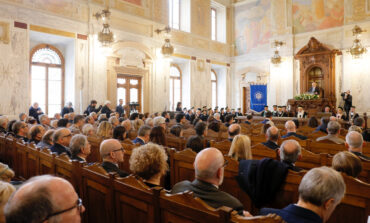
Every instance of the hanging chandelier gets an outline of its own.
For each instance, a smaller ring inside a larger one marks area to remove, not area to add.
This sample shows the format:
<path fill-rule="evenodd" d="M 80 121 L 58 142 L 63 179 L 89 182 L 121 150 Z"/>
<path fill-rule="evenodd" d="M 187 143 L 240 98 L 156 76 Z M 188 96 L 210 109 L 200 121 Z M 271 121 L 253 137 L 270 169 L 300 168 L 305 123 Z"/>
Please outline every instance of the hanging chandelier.
<path fill-rule="evenodd" d="M 279 65 L 282 61 L 282 59 L 280 55 L 279 54 L 279 50 L 281 46 L 285 44 L 284 42 L 275 40 L 272 44 L 272 48 L 276 49 L 274 50 L 274 54 L 271 58 L 271 63 L 275 65 Z"/>
<path fill-rule="evenodd" d="M 162 47 L 161 48 L 161 52 L 164 57 L 171 57 L 174 52 L 174 48 L 171 44 L 170 40 L 171 36 L 170 31 L 171 33 L 171 28 L 168 26 L 167 26 L 163 29 L 156 29 L 155 31 L 158 35 L 163 32 L 165 33 L 165 37 L 164 41 L 165 41 Z"/>
<path fill-rule="evenodd" d="M 103 10 L 99 13 L 95 13 L 94 15 L 98 21 L 101 20 L 102 20 L 103 24 L 103 28 L 102 29 L 98 34 L 98 39 L 104 48 L 105 47 L 109 46 L 110 44 L 114 42 L 114 35 L 112 31 L 110 30 L 110 26 L 108 22 L 110 18 L 111 13 L 108 8 Z"/>
<path fill-rule="evenodd" d="M 367 49 L 364 47 L 363 47 L 359 38 L 361 34 L 362 33 L 367 31 L 360 28 L 360 27 L 356 25 L 352 30 L 353 36 L 355 36 L 352 47 L 346 51 L 349 52 L 351 54 L 353 59 L 357 59 L 361 57 L 363 54 L 367 52 Z"/>

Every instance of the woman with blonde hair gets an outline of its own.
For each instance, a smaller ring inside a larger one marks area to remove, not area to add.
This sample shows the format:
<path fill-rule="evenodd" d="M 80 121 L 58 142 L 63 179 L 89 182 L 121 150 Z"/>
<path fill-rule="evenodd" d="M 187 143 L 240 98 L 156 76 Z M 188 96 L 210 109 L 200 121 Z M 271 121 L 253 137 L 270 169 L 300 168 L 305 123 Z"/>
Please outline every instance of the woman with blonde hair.
<path fill-rule="evenodd" d="M 100 137 L 107 139 L 105 138 L 111 138 L 112 136 L 112 131 L 113 129 L 111 124 L 107 121 L 104 121 L 100 123 L 97 130 L 97 136 Z"/>
<path fill-rule="evenodd" d="M 338 153 L 333 157 L 332 164 L 333 169 L 337 170 L 338 172 L 342 172 L 346 174 L 355 178 L 359 175 L 362 170 L 362 163 L 360 159 L 354 154 L 350 152 L 346 151 L 343 151 Z"/>
<path fill-rule="evenodd" d="M 229 151 L 228 156 L 238 161 L 243 160 L 247 160 L 252 159 L 251 145 L 251 141 L 249 137 L 245 135 L 238 135 L 234 137 L 234 138 Z"/>

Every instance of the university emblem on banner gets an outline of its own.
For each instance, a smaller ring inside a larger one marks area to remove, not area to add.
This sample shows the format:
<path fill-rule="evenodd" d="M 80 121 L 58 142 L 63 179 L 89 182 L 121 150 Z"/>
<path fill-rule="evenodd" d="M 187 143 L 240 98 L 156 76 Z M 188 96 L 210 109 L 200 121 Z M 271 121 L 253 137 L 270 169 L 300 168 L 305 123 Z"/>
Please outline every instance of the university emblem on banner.
<path fill-rule="evenodd" d="M 255 99 L 260 100 L 263 98 L 263 94 L 262 93 L 258 91 L 258 92 L 255 93 Z"/>

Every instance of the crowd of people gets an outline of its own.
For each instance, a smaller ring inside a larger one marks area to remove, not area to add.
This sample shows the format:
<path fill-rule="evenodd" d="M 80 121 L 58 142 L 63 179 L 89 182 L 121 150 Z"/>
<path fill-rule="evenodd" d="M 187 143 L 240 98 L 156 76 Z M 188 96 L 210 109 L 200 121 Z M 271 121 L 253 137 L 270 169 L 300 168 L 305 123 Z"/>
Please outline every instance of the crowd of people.
<path fill-rule="evenodd" d="M 87 137 L 94 137 L 102 139 L 99 152 L 103 161 L 100 165 L 108 172 L 113 172 L 124 178 L 130 174 L 118 168 L 120 163 L 128 162 L 131 173 L 141 178 L 148 187 L 159 186 L 162 178 L 169 175 L 168 156 L 164 148 L 167 144 L 166 135 L 170 134 L 174 137 L 182 137 L 185 129 L 191 128 L 195 129 L 195 134 L 187 139 L 186 147 L 197 153 L 194 163 L 195 180 L 178 182 L 171 190 L 171 194 L 189 190 L 212 207 L 217 208 L 223 206 L 231 207 L 243 216 L 251 216 L 238 199 L 219 189 L 224 177 L 224 168 L 227 164 L 220 150 L 210 147 L 206 138 L 208 129 L 217 132 L 227 132 L 231 145 L 228 156 L 240 162 L 253 161 L 250 136 L 241 134 L 241 125 L 237 117 L 244 116 L 239 109 L 222 108 L 208 109 L 181 108 L 181 103 L 178 104 L 174 118 L 176 123 L 168 129 L 171 118 L 169 112 L 155 113 L 151 115 L 138 113 L 126 114 L 121 99 L 114 112 L 109 101 L 98 107 L 93 99 L 83 114 L 75 114 L 72 103 L 67 103 L 60 113 L 54 115 L 52 119 L 45 115 L 36 102 L 30 107 L 29 114 L 21 113 L 18 120 L 10 120 L 5 116 L 0 116 L 0 132 L 43 148 L 47 148 L 59 155 L 65 153 L 73 160 L 85 162 L 92 150 Z M 339 135 L 341 126 L 338 121 L 343 115 L 338 107 L 338 113 L 330 117 L 324 117 L 319 121 L 312 116 L 307 124 L 315 131 L 325 132 L 326 136 L 320 137 L 316 141 L 329 140 L 337 144 L 345 144 L 348 149 L 333 156 L 333 168 L 323 167 L 311 169 L 304 177 L 299 187 L 299 202 L 280 210 L 263 208 L 260 214 L 277 213 L 287 222 L 325 222 L 344 196 L 346 186 L 341 175 L 337 171 L 356 178 L 362 169 L 361 160 L 370 160 L 361 152 L 365 141 L 369 141 L 368 131 L 364 127 L 364 119 L 356 115 L 353 107 L 350 114 L 352 124 L 344 140 Z M 79 222 L 81 213 L 86 209 L 69 182 L 60 178 L 46 175 L 34 177 L 23 183 L 14 194 L 15 188 L 10 181 L 15 175 L 8 166 L 0 164 L 0 183 L 3 199 L 0 205 L 5 206 L 1 221 L 14 222 L 42 222 L 53 218 L 64 219 L 60 222 Z M 270 164 L 259 163 L 258 165 L 268 167 L 274 165 L 279 167 L 277 171 L 302 171 L 294 164 L 302 158 L 301 147 L 298 140 L 306 140 L 307 136 L 298 134 L 299 122 L 289 119 L 285 124 L 286 134 L 281 136 L 279 130 L 273 122 L 272 117 L 287 117 L 288 113 L 285 106 L 274 106 L 272 113 L 267 107 L 260 115 L 266 118 L 262 122 L 263 126 L 262 131 L 266 136 L 266 141 L 261 144 L 272 150 L 276 150 L 280 156 L 280 161 L 272 160 Z M 128 161 L 124 160 L 124 149 L 121 142 L 140 145 L 134 149 Z M 301 106 L 296 113 L 296 118 L 308 118 Z M 253 125 L 253 115 L 247 115 L 242 122 L 248 125 Z M 289 139 L 278 145 L 279 138 L 295 137 L 297 140 Z"/>

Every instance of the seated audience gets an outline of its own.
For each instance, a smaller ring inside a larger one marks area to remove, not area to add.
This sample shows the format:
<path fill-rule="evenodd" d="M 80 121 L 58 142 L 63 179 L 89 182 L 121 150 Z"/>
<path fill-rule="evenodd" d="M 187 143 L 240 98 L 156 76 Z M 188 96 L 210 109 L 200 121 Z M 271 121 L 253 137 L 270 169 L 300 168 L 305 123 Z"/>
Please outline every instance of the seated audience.
<path fill-rule="evenodd" d="M 348 121 L 349 119 L 350 123 L 353 123 L 354 120 L 360 116 L 358 115 L 360 114 L 356 113 L 356 108 L 355 106 L 351 106 L 350 110 L 348 114 Z"/>
<path fill-rule="evenodd" d="M 100 123 L 97 130 L 97 136 L 102 138 L 104 139 L 111 138 L 112 136 L 112 130 L 113 132 L 112 126 L 108 121 L 104 121 Z"/>
<path fill-rule="evenodd" d="M 47 115 L 43 114 L 39 116 L 39 120 L 41 125 L 46 129 L 44 130 L 49 130 L 51 128 L 50 123 L 50 119 Z"/>
<path fill-rule="evenodd" d="M 168 112 L 164 111 L 164 113 L 163 111 L 161 116 L 165 118 L 165 122 L 168 123 L 170 122 L 170 116 Z"/>
<path fill-rule="evenodd" d="M 135 144 L 140 143 L 138 144 L 143 145 L 149 142 L 151 129 L 149 126 L 143 125 L 138 131 L 138 135 L 132 142 Z M 161 126 L 156 126 L 159 127 Z M 160 118 L 162 118 L 161 116 Z"/>
<path fill-rule="evenodd" d="M 348 120 L 345 112 L 344 112 L 342 107 L 338 107 L 337 112 L 335 118 L 336 116 L 337 120 Z"/>
<path fill-rule="evenodd" d="M 269 124 L 263 124 L 262 128 L 261 129 L 261 134 L 266 134 L 269 127 L 270 129 L 271 125 Z"/>
<path fill-rule="evenodd" d="M 359 126 L 353 125 L 349 127 L 348 132 L 353 131 L 355 131 L 361 134 L 362 134 L 362 130 Z"/>
<path fill-rule="evenodd" d="M 34 143 L 36 145 L 40 142 L 42 138 L 45 133 L 45 128 L 41 125 L 35 125 L 31 127 L 29 133 L 29 143 Z"/>
<path fill-rule="evenodd" d="M 285 124 L 285 129 L 287 130 L 287 134 L 281 137 L 283 138 L 287 138 L 292 136 L 298 138 L 302 140 L 306 140 L 307 138 L 306 136 L 300 135 L 296 133 L 296 126 L 294 122 L 292 121 L 287 121 Z"/>
<path fill-rule="evenodd" d="M 85 119 L 85 124 L 90 124 L 94 126 L 95 122 L 95 119 L 91 116 L 87 116 Z"/>
<path fill-rule="evenodd" d="M 28 125 L 25 123 L 20 121 L 16 121 L 13 125 L 12 129 L 16 139 L 21 139 L 25 142 L 28 142 L 29 140 L 27 136 L 28 136 Z"/>
<path fill-rule="evenodd" d="M 36 146 L 39 148 L 45 148 L 50 149 L 53 144 L 53 142 L 52 138 L 55 131 L 56 130 L 50 130 L 46 131 L 41 140 Z"/>
<path fill-rule="evenodd" d="M 208 124 L 208 129 L 212 130 L 216 132 L 219 132 L 220 130 L 221 124 L 222 123 L 217 121 L 213 121 Z"/>
<path fill-rule="evenodd" d="M 95 113 L 95 115 L 101 110 L 102 106 L 101 104 L 98 108 L 96 108 L 97 102 L 96 100 L 92 100 L 91 99 L 90 104 L 85 111 L 84 114 L 89 115 L 91 115 L 91 113 Z M 93 118 L 96 120 L 97 120 L 97 117 Z"/>
<path fill-rule="evenodd" d="M 0 133 L 4 133 L 5 134 L 7 133 L 7 129 L 8 121 L 9 121 L 7 117 L 5 116 L 0 116 Z"/>
<path fill-rule="evenodd" d="M 22 185 L 12 196 L 7 203 L 4 209 L 5 218 L 7 223 L 40 222 L 81 222 L 81 215 L 85 210 L 81 200 L 78 196 L 73 186 L 65 179 L 48 175 L 44 175 L 31 178 Z"/>
<path fill-rule="evenodd" d="M 179 125 L 173 125 L 170 129 L 170 133 L 175 136 L 178 137 L 183 137 L 183 128 Z"/>
<path fill-rule="evenodd" d="M 120 124 L 118 118 L 115 116 L 111 116 L 108 120 L 108 121 L 112 126 L 113 128 L 119 125 Z"/>
<path fill-rule="evenodd" d="M 225 121 L 225 126 L 228 127 L 234 122 L 234 116 L 232 114 L 228 114 L 227 116 L 226 114 Z"/>
<path fill-rule="evenodd" d="M 305 112 L 302 106 L 298 106 L 298 109 L 296 114 L 296 118 L 307 118 L 308 115 L 307 112 Z"/>
<path fill-rule="evenodd" d="M 91 152 L 91 146 L 89 142 L 88 141 L 86 136 L 81 134 L 77 134 L 73 136 L 70 142 L 69 146 L 72 156 L 71 154 L 71 159 L 74 160 L 85 162 L 87 157 Z"/>
<path fill-rule="evenodd" d="M 69 123 L 68 119 L 63 118 L 59 120 L 58 119 L 57 126 L 59 129 L 60 127 L 63 128 L 68 128 L 70 127 L 70 123 Z"/>
<path fill-rule="evenodd" d="M 368 142 L 370 141 L 370 129 L 365 129 L 365 120 L 363 118 L 359 117 L 354 119 L 354 125 L 359 126 L 362 130 L 362 135 L 364 140 Z"/>
<path fill-rule="evenodd" d="M 264 117 L 266 117 L 267 112 L 269 112 L 267 104 L 265 107 L 264 105 L 264 110 L 261 112 L 261 116 Z M 272 114 L 272 113 L 271 112 L 271 114 Z"/>
<path fill-rule="evenodd" d="M 187 141 L 186 147 L 191 149 L 195 152 L 197 153 L 204 149 L 204 139 L 200 137 L 197 135 L 195 136 L 190 136 Z"/>
<path fill-rule="evenodd" d="M 215 121 L 217 122 L 221 122 L 221 117 L 220 113 L 215 113 L 213 116 Z"/>
<path fill-rule="evenodd" d="M 19 116 L 19 121 L 21 121 L 25 122 L 27 117 L 27 114 L 25 113 L 20 113 Z"/>
<path fill-rule="evenodd" d="M 247 115 L 247 119 L 244 123 L 248 124 L 252 124 L 253 116 L 254 115 Z"/>
<path fill-rule="evenodd" d="M 0 181 L 0 223 L 6 223 L 5 218 L 4 212 L 4 208 L 6 204 L 10 198 L 12 194 L 16 191 L 16 189 L 13 185 L 8 182 Z"/>
<path fill-rule="evenodd" d="M 176 123 L 180 125 L 184 125 L 186 123 L 186 119 L 184 113 L 178 113 L 175 118 L 176 119 Z"/>
<path fill-rule="evenodd" d="M 294 171 L 296 171 L 298 172 L 302 170 L 303 169 L 295 166 L 295 162 L 300 159 L 301 159 L 301 147 L 299 143 L 295 140 L 285 140 L 283 142 L 278 150 L 279 150 L 280 157 L 280 161 L 288 165 L 288 168 Z"/>
<path fill-rule="evenodd" d="M 68 147 L 70 143 L 72 136 L 72 135 L 69 129 L 65 128 L 61 128 L 57 130 L 56 130 L 53 135 L 53 146 L 50 147 L 51 152 L 56 153 L 58 154 L 56 155 L 60 155 L 63 153 L 67 153 L 67 154 L 70 158 L 71 154 L 70 150 Z"/>
<path fill-rule="evenodd" d="M 233 139 L 235 136 L 240 134 L 241 128 L 239 124 L 233 124 L 229 126 L 228 129 L 228 139 L 231 143 L 233 140 Z"/>
<path fill-rule="evenodd" d="M 28 118 L 27 116 L 25 123 L 27 123 L 29 125 L 33 125 L 37 124 L 37 120 L 30 116 Z"/>
<path fill-rule="evenodd" d="M 39 118 L 38 120 L 39 115 L 43 114 L 43 113 L 37 102 L 34 102 L 32 106 L 29 109 L 29 116 L 32 116 L 39 124 Z"/>
<path fill-rule="evenodd" d="M 327 128 L 328 134 L 327 136 L 320 137 L 316 139 L 316 141 L 320 141 L 327 140 L 331 141 L 337 144 L 344 144 L 345 142 L 343 139 L 339 138 L 340 131 L 341 125 L 336 121 L 330 121 Z"/>
<path fill-rule="evenodd" d="M 125 177 L 129 174 L 120 169 L 119 168 L 118 164 L 124 162 L 124 150 L 121 144 L 118 140 L 114 139 L 106 139 L 101 143 L 100 148 L 100 154 L 103 161 L 101 165 L 108 173 L 111 172 L 117 173 L 120 177 Z"/>
<path fill-rule="evenodd" d="M 271 149 L 275 150 L 279 148 L 279 145 L 277 144 L 280 136 L 279 129 L 274 126 L 270 127 L 269 127 L 266 132 L 266 137 L 267 141 L 262 143 L 265 146 Z"/>
<path fill-rule="evenodd" d="M 51 129 L 55 129 L 59 127 L 57 125 L 58 121 L 59 120 L 54 119 L 56 120 L 51 120 L 50 123 L 50 127 Z"/>
<path fill-rule="evenodd" d="M 362 163 L 360 159 L 356 155 L 352 153 L 347 151 L 337 153 L 333 158 L 332 163 L 333 170 L 334 169 L 338 171 L 346 174 L 355 178 L 357 178 L 360 173 L 361 173 L 362 169 Z"/>
<path fill-rule="evenodd" d="M 242 160 L 252 159 L 251 145 L 251 141 L 249 137 L 245 135 L 236 135 L 234 138 L 229 151 L 228 156 L 235 160 L 239 161 Z"/>
<path fill-rule="evenodd" d="M 66 114 L 73 113 L 74 111 L 74 110 L 72 106 L 72 102 L 67 102 L 63 108 L 61 112 L 61 116 L 65 116 L 63 115 Z M 41 123 L 41 120 L 40 121 Z"/>
<path fill-rule="evenodd" d="M 0 180 L 1 182 L 5 182 L 10 183 L 12 179 L 13 179 L 15 175 L 14 171 L 10 168 L 9 167 L 9 166 L 0 162 Z"/>
<path fill-rule="evenodd" d="M 303 177 L 299 186 L 299 201 L 295 204 L 291 204 L 283 209 L 279 210 L 280 209 L 265 208 L 261 209 L 260 214 L 265 215 L 270 213 L 274 213 L 282 217 L 287 223 L 310 222 L 326 222 L 336 207 L 341 201 L 345 193 L 346 186 L 342 177 L 338 172 L 328 167 L 320 167 L 309 170 Z"/>
<path fill-rule="evenodd" d="M 126 131 L 124 127 L 122 126 L 116 126 L 113 131 L 113 139 L 116 139 L 120 141 L 124 141 L 126 138 Z"/>
<path fill-rule="evenodd" d="M 163 127 L 166 131 L 166 125 L 165 118 L 160 116 L 158 116 L 153 119 L 153 123 L 154 127 L 159 126 Z"/>
<path fill-rule="evenodd" d="M 201 199 L 209 205 L 214 208 L 218 208 L 222 206 L 230 207 L 235 210 L 240 214 L 243 215 L 243 206 L 240 201 L 231 195 L 220 190 L 219 191 L 219 187 L 223 182 L 225 162 L 223 155 L 218 149 L 214 148 L 208 148 L 199 152 L 196 157 L 194 162 L 195 176 L 195 180 L 191 182 L 186 180 L 178 183 L 173 187 L 171 193 L 173 194 L 183 192 L 188 190 L 193 192 L 195 197 L 199 197 Z"/>
<path fill-rule="evenodd" d="M 55 113 L 54 116 L 54 120 L 60 120 L 62 118 L 60 113 Z"/>
<path fill-rule="evenodd" d="M 131 121 L 127 119 L 126 120 L 122 122 L 122 126 L 126 128 L 125 129 L 128 133 L 130 131 L 132 126 L 131 125 Z"/>
<path fill-rule="evenodd" d="M 151 128 L 154 127 L 153 119 L 151 118 L 147 118 L 145 121 L 145 125 L 147 125 L 151 127 Z"/>
<path fill-rule="evenodd" d="M 137 130 L 141 128 L 140 127 L 144 125 L 144 121 L 141 119 L 137 119 L 135 120 L 134 120 L 132 124 L 133 124 L 133 128 Z"/>
<path fill-rule="evenodd" d="M 138 176 L 142 178 L 146 185 L 150 187 L 160 186 L 161 179 L 166 173 L 168 169 L 167 159 L 168 159 L 167 155 L 164 149 L 158 145 L 152 143 L 148 143 L 148 144 L 138 147 L 133 150 L 129 161 L 130 165 L 130 169 L 133 174 Z"/>
<path fill-rule="evenodd" d="M 366 156 L 362 153 L 364 143 L 362 135 L 360 133 L 353 131 L 347 133 L 346 138 L 345 146 L 347 147 L 349 152 L 351 152 L 360 158 L 366 160 L 370 161 L 370 157 Z"/>
<path fill-rule="evenodd" d="M 268 111 L 267 111 L 265 115 L 265 119 L 260 123 L 265 124 L 270 124 L 270 126 L 275 126 L 272 120 L 272 112 Z"/>
<path fill-rule="evenodd" d="M 317 118 L 313 116 L 314 117 L 311 117 L 309 118 L 307 126 L 311 128 L 317 128 L 319 125 Z"/>
<path fill-rule="evenodd" d="M 100 123 L 104 121 L 107 121 L 108 123 L 108 119 L 106 114 L 100 114 L 98 117 L 98 122 Z"/>
<path fill-rule="evenodd" d="M 110 118 L 110 113 L 111 115 L 112 111 L 110 107 L 111 106 L 111 102 L 109 101 L 105 101 L 104 105 L 101 110 L 101 114 L 105 114 L 107 116 L 105 117 L 106 119 Z"/>
<path fill-rule="evenodd" d="M 165 146 L 167 145 L 166 134 L 165 136 L 165 131 L 161 126 L 157 126 L 152 128 L 149 137 L 149 141 L 156 144 L 160 145 Z"/>
<path fill-rule="evenodd" d="M 81 134 L 82 132 L 82 128 L 84 124 L 84 116 L 82 115 L 77 115 L 74 117 L 73 124 L 70 128 L 69 128 L 73 135 L 74 134 Z"/>
<path fill-rule="evenodd" d="M 90 136 L 94 136 L 95 134 L 95 129 L 92 124 L 84 124 L 82 128 L 82 133 L 88 137 Z"/>
<path fill-rule="evenodd" d="M 327 135 L 327 126 L 329 122 L 329 117 L 322 117 L 320 120 L 321 123 L 320 124 L 316 129 L 315 132 L 316 132 L 320 131 L 326 133 Z"/>

